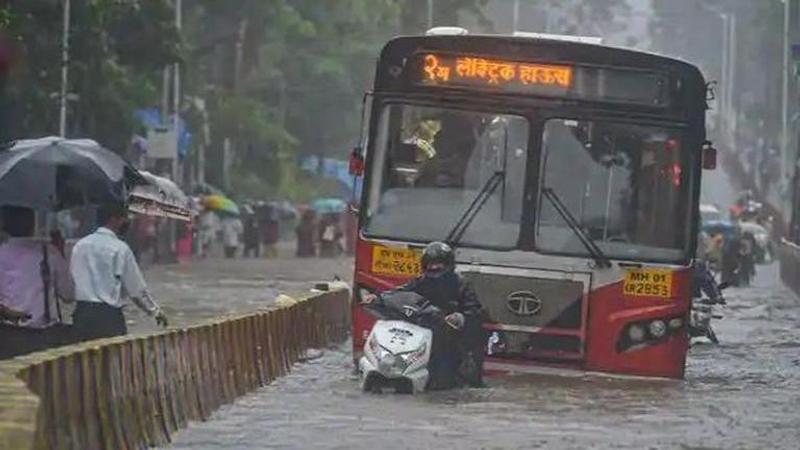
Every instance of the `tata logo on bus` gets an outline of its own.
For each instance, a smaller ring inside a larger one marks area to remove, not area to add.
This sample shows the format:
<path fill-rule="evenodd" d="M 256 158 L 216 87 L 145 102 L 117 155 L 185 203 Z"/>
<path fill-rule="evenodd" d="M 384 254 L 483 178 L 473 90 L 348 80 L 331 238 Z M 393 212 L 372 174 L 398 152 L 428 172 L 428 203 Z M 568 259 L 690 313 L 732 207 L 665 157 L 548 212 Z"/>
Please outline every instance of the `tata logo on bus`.
<path fill-rule="evenodd" d="M 542 308 L 542 302 L 536 295 L 529 291 L 518 291 L 510 294 L 507 299 L 506 304 L 507 309 L 514 314 L 520 316 L 533 316 L 539 314 Z"/>
<path fill-rule="evenodd" d="M 665 269 L 645 269 L 635 268 L 626 271 L 623 286 L 624 295 L 633 296 L 671 298 L 672 289 L 672 271 Z"/>
<path fill-rule="evenodd" d="M 424 84 L 475 86 L 480 86 L 517 91 L 523 91 L 532 87 L 549 87 L 561 90 L 567 90 L 572 86 L 573 78 L 573 67 L 558 65 L 534 64 L 467 56 L 460 56 L 441 54 L 425 54 L 423 57 L 420 78 Z"/>

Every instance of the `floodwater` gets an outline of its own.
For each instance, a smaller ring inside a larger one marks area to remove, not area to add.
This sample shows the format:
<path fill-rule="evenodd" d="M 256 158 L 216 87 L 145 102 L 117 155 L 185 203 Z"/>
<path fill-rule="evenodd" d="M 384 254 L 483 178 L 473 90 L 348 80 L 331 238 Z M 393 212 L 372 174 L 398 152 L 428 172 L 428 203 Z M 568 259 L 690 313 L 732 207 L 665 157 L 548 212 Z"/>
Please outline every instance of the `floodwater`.
<path fill-rule="evenodd" d="M 347 345 L 325 351 L 320 358 L 296 366 L 290 375 L 219 410 L 209 422 L 192 424 L 176 436 L 172 449 L 324 448 L 329 449 L 423 449 L 536 448 L 559 449 L 616 448 L 645 449 L 800 449 L 800 302 L 778 284 L 776 266 L 762 266 L 753 287 L 727 290 L 728 305 L 715 325 L 721 346 L 697 345 L 691 349 L 686 381 L 623 380 L 598 376 L 563 377 L 530 375 L 491 379 L 487 388 L 431 393 L 416 396 L 387 394 L 367 394 L 359 392 Z"/>
<path fill-rule="evenodd" d="M 248 258 L 226 259 L 218 258 L 198 259 L 188 264 L 161 265 L 149 267 L 145 275 L 156 299 L 168 315 L 171 325 L 186 326 L 228 314 L 247 312 L 270 306 L 280 292 L 292 295 L 306 293 L 312 288 L 314 281 L 331 281 L 337 278 L 350 279 L 353 271 L 353 260 L 349 258 L 330 259 L 318 258 L 296 258 L 287 256 L 294 251 L 290 244 L 284 243 L 279 249 L 283 254 L 281 258 Z M 153 320 L 134 307 L 127 307 L 128 328 L 133 332 L 154 331 L 158 329 Z"/>

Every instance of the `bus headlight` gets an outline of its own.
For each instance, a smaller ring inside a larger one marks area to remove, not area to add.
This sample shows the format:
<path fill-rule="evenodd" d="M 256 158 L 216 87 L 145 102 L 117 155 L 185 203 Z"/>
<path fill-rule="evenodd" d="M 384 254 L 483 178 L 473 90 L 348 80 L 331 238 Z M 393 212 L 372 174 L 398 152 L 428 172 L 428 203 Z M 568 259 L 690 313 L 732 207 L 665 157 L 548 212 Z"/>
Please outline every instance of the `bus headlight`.
<path fill-rule="evenodd" d="M 667 329 L 666 323 L 661 320 L 655 320 L 649 323 L 648 328 L 651 336 L 655 338 L 659 338 L 663 337 L 666 333 Z"/>
<path fill-rule="evenodd" d="M 628 336 L 632 342 L 641 342 L 645 336 L 645 330 L 641 325 L 635 324 L 629 327 L 628 332 Z"/>
<path fill-rule="evenodd" d="M 685 319 L 682 317 L 674 317 L 670 317 L 647 319 L 628 323 L 623 329 L 616 346 L 618 352 L 624 352 L 643 348 L 648 346 L 660 344 L 668 340 L 670 336 L 679 335 L 684 329 Z"/>

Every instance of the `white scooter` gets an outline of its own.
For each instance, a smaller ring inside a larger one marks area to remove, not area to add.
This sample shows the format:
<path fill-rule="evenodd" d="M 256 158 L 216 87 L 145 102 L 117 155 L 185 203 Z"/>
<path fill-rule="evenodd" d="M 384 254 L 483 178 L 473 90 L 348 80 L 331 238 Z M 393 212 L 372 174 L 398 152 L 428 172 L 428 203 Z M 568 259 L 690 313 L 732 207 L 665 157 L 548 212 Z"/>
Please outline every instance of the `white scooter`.
<path fill-rule="evenodd" d="M 367 339 L 362 357 L 359 361 L 359 371 L 361 375 L 361 386 L 364 391 L 379 392 L 385 387 L 392 388 L 397 392 L 408 393 L 416 393 L 424 391 L 430 377 L 428 366 L 430 360 L 433 337 L 431 326 L 442 319 L 442 312 L 422 297 L 412 292 L 395 292 L 382 295 L 366 309 L 379 318 Z"/>
<path fill-rule="evenodd" d="M 713 328 L 711 323 L 712 319 L 721 319 L 724 317 L 717 311 L 717 307 L 721 305 L 726 305 L 726 301 L 721 292 L 728 287 L 730 283 L 724 282 L 719 284 L 715 284 L 713 296 L 709 297 L 703 296 L 693 299 L 688 331 L 690 339 L 699 338 L 706 338 L 713 344 L 719 344 L 719 341 Z"/>

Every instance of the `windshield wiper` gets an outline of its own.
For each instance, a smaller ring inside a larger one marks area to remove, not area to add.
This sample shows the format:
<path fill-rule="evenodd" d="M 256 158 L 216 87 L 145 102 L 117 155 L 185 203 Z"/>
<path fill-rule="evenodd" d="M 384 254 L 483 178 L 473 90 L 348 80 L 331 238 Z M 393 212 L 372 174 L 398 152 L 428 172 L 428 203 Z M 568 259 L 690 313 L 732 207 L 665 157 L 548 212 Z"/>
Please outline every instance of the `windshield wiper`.
<path fill-rule="evenodd" d="M 445 242 L 454 247 L 458 244 L 477 214 L 485 204 L 497 188 L 505 179 L 505 171 L 497 171 L 490 177 L 482 187 L 478 194 L 473 200 L 469 206 L 461 215 L 445 239 Z"/>
<path fill-rule="evenodd" d="M 612 265 L 609 259 L 602 251 L 593 240 L 580 226 L 574 216 L 553 190 L 546 186 L 542 191 L 543 195 L 547 198 L 587 250 L 592 257 L 601 268 L 610 268 Z"/>

